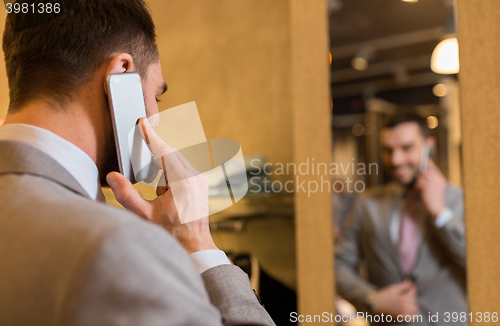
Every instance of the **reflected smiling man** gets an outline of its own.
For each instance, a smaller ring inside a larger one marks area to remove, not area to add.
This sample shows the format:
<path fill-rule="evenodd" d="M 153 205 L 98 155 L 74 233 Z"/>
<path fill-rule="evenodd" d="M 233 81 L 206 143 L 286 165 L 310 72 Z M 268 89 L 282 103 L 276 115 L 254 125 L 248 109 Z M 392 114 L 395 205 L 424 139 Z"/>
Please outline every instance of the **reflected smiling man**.
<path fill-rule="evenodd" d="M 393 117 L 381 132 L 381 145 L 383 162 L 393 181 L 387 185 L 368 191 L 359 198 L 346 225 L 336 255 L 336 281 L 339 294 L 355 305 L 358 311 L 365 311 L 372 316 L 384 314 L 392 316 L 393 325 L 406 319 L 405 325 L 448 325 L 451 321 L 455 325 L 466 325 L 467 315 L 465 256 L 465 241 L 462 190 L 450 185 L 433 161 L 429 160 L 427 170 L 419 170 L 423 146 L 435 147 L 435 143 L 424 118 L 412 113 L 402 113 Z M 361 264 L 366 268 L 366 278 L 358 274 Z M 452 314 L 464 317 L 454 321 Z"/>
<path fill-rule="evenodd" d="M 247 275 L 237 267 L 230 264 L 225 254 L 214 245 L 208 226 L 208 207 L 201 207 L 203 219 L 181 225 L 170 189 L 158 189 L 158 197 L 152 201 L 145 201 L 124 177 L 117 172 L 117 160 L 109 108 L 105 91 L 105 79 L 108 74 L 136 72 L 141 76 L 147 115 L 158 113 L 157 98 L 167 89 L 162 77 L 153 21 L 143 0 L 66 0 L 58 17 L 35 14 L 8 14 L 3 41 L 10 95 L 9 110 L 0 134 L 0 325 L 40 326 L 57 325 L 97 326 L 102 325 L 158 326 L 175 325 L 275 325 L 252 291 Z M 208 188 L 201 178 L 187 180 L 185 197 L 194 198 L 208 196 Z M 110 185 L 118 200 L 128 211 L 105 205 L 99 183 Z"/>

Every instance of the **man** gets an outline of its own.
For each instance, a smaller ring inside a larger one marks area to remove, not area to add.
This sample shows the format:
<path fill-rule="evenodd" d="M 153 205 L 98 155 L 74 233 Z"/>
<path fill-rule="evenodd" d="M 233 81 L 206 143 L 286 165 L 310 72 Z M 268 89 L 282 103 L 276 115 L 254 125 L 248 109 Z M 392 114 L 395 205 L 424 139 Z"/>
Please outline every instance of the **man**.
<path fill-rule="evenodd" d="M 435 146 L 435 140 L 431 135 L 425 119 L 415 114 L 407 113 L 395 116 L 381 132 L 382 161 L 393 180 L 390 184 L 366 193 L 359 198 L 347 223 L 336 256 L 336 277 L 339 294 L 355 305 L 357 309 L 373 315 L 378 314 L 391 315 L 393 321 L 410 321 L 417 325 L 446 325 L 446 313 L 467 313 L 465 261 L 465 242 L 462 191 L 450 185 L 434 163 L 429 159 L 427 170 L 419 171 L 422 149 L 424 145 L 431 147 Z M 366 278 L 361 277 L 358 271 L 362 262 L 366 268 Z M 465 325 L 464 319 L 453 323 L 457 325 Z M 439 316 L 429 321 L 429 314 Z M 423 319 L 418 319 L 413 315 L 421 315 Z"/>
<path fill-rule="evenodd" d="M 214 244 L 208 228 L 208 205 L 200 205 L 196 198 L 207 199 L 207 185 L 199 176 L 184 181 L 185 199 L 191 200 L 204 218 L 181 225 L 170 188 L 158 188 L 158 198 L 152 201 L 143 200 L 127 179 L 117 172 L 117 159 L 110 114 L 105 91 L 106 75 L 135 71 L 140 73 L 148 116 L 158 113 L 157 98 L 167 89 L 162 77 L 155 37 L 155 28 L 150 14 L 142 0 L 76 0 L 63 3 L 60 16 L 50 20 L 46 15 L 8 14 L 3 40 L 10 94 L 9 111 L 0 132 L 0 325 L 93 325 L 162 325 L 275 325 L 252 291 L 246 274 L 237 267 L 229 264 L 227 257 Z M 117 198 L 129 211 L 105 205 L 99 184 L 110 184 Z M 168 152 L 173 150 L 156 137 L 151 127 L 143 123 L 152 146 Z M 189 168 L 180 156 L 165 155 L 166 163 Z"/>

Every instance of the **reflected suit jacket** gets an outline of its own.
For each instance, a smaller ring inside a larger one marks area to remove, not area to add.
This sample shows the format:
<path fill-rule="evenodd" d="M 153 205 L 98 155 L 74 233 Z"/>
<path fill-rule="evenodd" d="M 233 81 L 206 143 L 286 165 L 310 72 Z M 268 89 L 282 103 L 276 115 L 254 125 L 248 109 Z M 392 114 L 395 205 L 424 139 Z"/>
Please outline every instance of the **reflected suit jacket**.
<path fill-rule="evenodd" d="M 399 283 L 410 276 L 417 285 L 418 299 L 422 321 L 414 325 L 451 325 L 445 321 L 447 313 L 468 313 L 466 295 L 465 236 L 462 189 L 448 185 L 446 190 L 445 199 L 447 206 L 454 212 L 451 220 L 441 228 L 435 226 L 430 217 L 421 206 L 422 217 L 426 220 L 423 227 L 417 262 L 411 275 L 407 275 L 402 266 L 399 256 L 397 245 L 391 241 L 390 232 L 391 218 L 401 203 L 403 196 L 403 188 L 394 183 L 365 192 L 354 205 L 352 212 L 344 227 L 341 239 L 336 251 L 336 283 L 339 294 L 352 303 L 360 311 L 368 311 L 365 299 L 370 290 L 377 290 L 394 283 Z M 366 270 L 366 278 L 360 276 L 358 272 L 362 263 Z M 438 323 L 429 322 L 429 313 L 433 315 L 438 314 Z M 458 321 L 453 325 L 467 325 Z"/>
<path fill-rule="evenodd" d="M 259 303 L 244 272 L 236 266 L 222 265 L 207 270 L 200 276 L 189 255 L 171 235 L 159 226 L 145 221 L 128 211 L 91 200 L 75 179 L 55 161 L 42 152 L 22 143 L 13 141 L 0 141 L 0 325 L 32 326 L 73 325 L 79 326 L 122 325 L 138 326 L 195 325 L 275 325 L 266 311 Z"/>

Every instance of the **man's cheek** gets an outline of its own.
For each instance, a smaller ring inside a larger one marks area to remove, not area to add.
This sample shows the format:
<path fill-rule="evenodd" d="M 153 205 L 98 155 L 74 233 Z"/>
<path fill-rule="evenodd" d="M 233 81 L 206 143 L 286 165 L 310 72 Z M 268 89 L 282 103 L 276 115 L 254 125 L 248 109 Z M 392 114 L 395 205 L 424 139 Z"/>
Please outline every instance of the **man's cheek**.
<path fill-rule="evenodd" d="M 159 125 L 160 119 L 159 113 L 158 112 L 158 108 L 156 104 L 156 111 L 154 110 L 148 111 L 147 109 L 146 112 L 148 121 L 153 128 L 153 129 L 157 129 Z"/>
<path fill-rule="evenodd" d="M 150 117 L 158 114 L 159 113 L 158 106 L 155 100 L 154 103 L 149 104 L 151 105 L 146 105 L 146 112 L 148 117 Z"/>
<path fill-rule="evenodd" d="M 157 99 L 153 96 L 148 96 L 148 94 L 144 94 L 144 101 L 147 114 L 149 116 L 154 114 L 157 113 L 158 108 L 156 100 Z"/>
<path fill-rule="evenodd" d="M 421 154 L 417 155 L 412 159 L 412 166 L 414 169 L 418 169 L 420 165 L 420 155 Z"/>

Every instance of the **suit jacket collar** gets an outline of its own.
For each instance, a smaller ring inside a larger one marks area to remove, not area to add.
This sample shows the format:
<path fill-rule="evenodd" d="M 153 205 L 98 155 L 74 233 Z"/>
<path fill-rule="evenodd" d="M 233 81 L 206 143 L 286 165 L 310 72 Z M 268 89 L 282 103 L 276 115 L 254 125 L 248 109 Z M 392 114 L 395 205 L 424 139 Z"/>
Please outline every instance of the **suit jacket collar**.
<path fill-rule="evenodd" d="M 0 141 L 0 152 L 2 156 L 0 160 L 0 175 L 5 174 L 30 174 L 46 178 L 61 185 L 78 194 L 90 199 L 92 199 L 72 175 L 58 163 L 43 152 L 23 143 L 14 141 Z M 104 196 L 98 196 L 101 198 Z"/>

